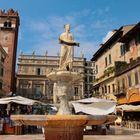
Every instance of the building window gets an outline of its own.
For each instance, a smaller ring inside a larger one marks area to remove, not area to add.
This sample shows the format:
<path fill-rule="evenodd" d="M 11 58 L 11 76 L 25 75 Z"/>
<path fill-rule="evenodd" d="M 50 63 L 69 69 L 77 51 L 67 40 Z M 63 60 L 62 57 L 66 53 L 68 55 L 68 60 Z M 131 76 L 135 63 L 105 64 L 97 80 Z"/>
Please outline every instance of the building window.
<path fill-rule="evenodd" d="M 131 75 L 128 75 L 128 86 L 131 87 L 132 86 Z"/>
<path fill-rule="evenodd" d="M 112 91 L 115 92 L 115 86 L 116 85 L 112 84 Z"/>
<path fill-rule="evenodd" d="M 98 65 L 96 65 L 96 75 L 98 72 Z"/>
<path fill-rule="evenodd" d="M 0 90 L 2 90 L 2 82 L 0 82 Z"/>
<path fill-rule="evenodd" d="M 78 87 L 74 87 L 74 95 L 77 96 L 78 96 Z"/>
<path fill-rule="evenodd" d="M 41 75 L 41 69 L 39 68 L 37 68 L 37 75 Z"/>
<path fill-rule="evenodd" d="M 95 67 L 95 62 L 94 63 L 93 61 L 92 66 Z"/>
<path fill-rule="evenodd" d="M 27 73 L 28 73 L 28 67 L 26 65 L 24 68 L 24 72 Z"/>
<path fill-rule="evenodd" d="M 43 91 L 43 85 L 34 85 L 34 95 L 35 99 L 37 99 L 41 98 Z"/>
<path fill-rule="evenodd" d="M 125 89 L 125 79 L 123 77 L 122 82 L 122 89 Z"/>
<path fill-rule="evenodd" d="M 107 57 L 105 57 L 105 67 L 107 67 Z"/>
<path fill-rule="evenodd" d="M 105 93 L 107 93 L 107 86 L 105 86 Z"/>
<path fill-rule="evenodd" d="M 92 82 L 93 81 L 93 77 L 91 75 L 89 78 L 89 82 Z"/>
<path fill-rule="evenodd" d="M 3 76 L 3 68 L 1 68 L 0 75 Z"/>
<path fill-rule="evenodd" d="M 102 94 L 104 94 L 104 87 L 102 87 Z"/>
<path fill-rule="evenodd" d="M 135 84 L 136 86 L 139 82 L 138 76 L 138 72 L 135 72 Z"/>
<path fill-rule="evenodd" d="M 110 93 L 110 86 L 108 86 L 108 93 Z"/>
<path fill-rule="evenodd" d="M 123 43 L 120 47 L 121 56 L 125 54 L 125 45 Z"/>
<path fill-rule="evenodd" d="M 120 81 L 118 79 L 117 83 L 118 95 L 120 92 Z"/>
<path fill-rule="evenodd" d="M 112 62 L 111 58 L 111 54 L 109 54 L 109 64 L 113 63 Z"/>
<path fill-rule="evenodd" d="M 93 77 L 93 81 L 95 81 L 96 77 L 94 75 Z"/>

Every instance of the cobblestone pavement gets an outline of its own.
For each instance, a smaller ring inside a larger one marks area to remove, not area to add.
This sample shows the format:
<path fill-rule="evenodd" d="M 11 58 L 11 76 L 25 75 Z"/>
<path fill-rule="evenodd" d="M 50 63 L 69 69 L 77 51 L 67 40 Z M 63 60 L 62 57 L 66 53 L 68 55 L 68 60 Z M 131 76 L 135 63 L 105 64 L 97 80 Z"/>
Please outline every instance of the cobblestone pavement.
<path fill-rule="evenodd" d="M 139 131 L 137 130 L 128 129 L 119 127 L 111 127 L 110 131 L 107 131 L 108 134 L 106 135 L 88 135 L 84 136 L 84 140 L 140 140 L 140 129 Z M 35 135 L 0 135 L 0 140 L 43 140 L 45 139 L 43 135 L 41 134 L 37 134 Z"/>

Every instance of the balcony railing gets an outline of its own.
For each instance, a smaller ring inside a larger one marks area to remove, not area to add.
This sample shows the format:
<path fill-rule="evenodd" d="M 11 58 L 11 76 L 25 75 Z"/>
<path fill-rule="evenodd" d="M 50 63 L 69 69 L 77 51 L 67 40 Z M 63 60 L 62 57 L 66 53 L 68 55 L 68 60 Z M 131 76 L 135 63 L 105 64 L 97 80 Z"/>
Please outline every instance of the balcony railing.
<path fill-rule="evenodd" d="M 116 89 L 114 93 L 114 95 L 118 97 L 122 96 L 126 96 L 127 91 L 126 88 L 122 88 L 122 86 L 120 89 Z"/>
<path fill-rule="evenodd" d="M 99 83 L 109 78 L 114 76 L 114 72 L 115 68 L 113 67 L 108 67 L 105 71 L 104 69 L 104 74 L 98 78 L 97 77 L 94 81 L 94 85 L 95 84 Z"/>
<path fill-rule="evenodd" d="M 129 63 L 127 63 L 124 61 L 119 61 L 115 62 L 115 74 L 116 76 L 121 74 L 139 65 L 140 65 L 140 57 L 136 58 L 138 59 L 133 60 Z"/>

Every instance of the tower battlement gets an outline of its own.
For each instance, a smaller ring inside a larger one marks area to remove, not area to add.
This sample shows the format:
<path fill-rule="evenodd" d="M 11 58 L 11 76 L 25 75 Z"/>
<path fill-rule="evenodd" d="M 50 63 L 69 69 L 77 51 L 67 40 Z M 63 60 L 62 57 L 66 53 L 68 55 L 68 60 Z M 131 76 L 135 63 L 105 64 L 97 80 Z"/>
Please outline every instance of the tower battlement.
<path fill-rule="evenodd" d="M 15 16 L 15 17 L 19 16 L 18 12 L 12 9 L 6 10 L 8 11 L 2 10 L 0 8 L 0 16 Z"/>

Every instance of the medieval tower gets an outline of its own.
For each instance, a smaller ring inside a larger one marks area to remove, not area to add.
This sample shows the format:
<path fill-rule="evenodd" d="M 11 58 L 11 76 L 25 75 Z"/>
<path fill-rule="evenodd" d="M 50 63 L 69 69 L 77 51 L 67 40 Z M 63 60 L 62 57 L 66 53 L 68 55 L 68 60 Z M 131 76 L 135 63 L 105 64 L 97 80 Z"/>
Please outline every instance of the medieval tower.
<path fill-rule="evenodd" d="M 7 56 L 4 63 L 3 81 L 2 90 L 3 88 L 4 93 L 8 94 L 8 93 L 12 92 L 12 94 L 15 90 L 15 75 L 16 57 L 17 47 L 18 37 L 19 21 L 19 17 L 18 12 L 17 12 L 12 9 L 7 10 L 9 11 L 4 11 L 0 10 L 0 43 L 3 48 L 4 48 L 7 53 Z"/>

